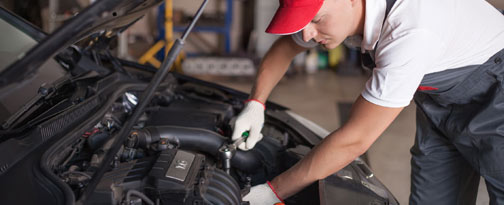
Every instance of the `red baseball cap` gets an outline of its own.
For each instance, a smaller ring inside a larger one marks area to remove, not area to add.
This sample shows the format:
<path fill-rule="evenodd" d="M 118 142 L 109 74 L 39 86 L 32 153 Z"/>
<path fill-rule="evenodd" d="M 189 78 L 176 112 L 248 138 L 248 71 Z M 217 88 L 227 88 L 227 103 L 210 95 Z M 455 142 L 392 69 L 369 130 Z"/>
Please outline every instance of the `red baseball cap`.
<path fill-rule="evenodd" d="M 286 35 L 295 33 L 303 29 L 315 16 L 323 4 L 323 0 L 279 0 L 280 6 L 277 10 L 266 31 L 268 33 L 282 35 Z"/>

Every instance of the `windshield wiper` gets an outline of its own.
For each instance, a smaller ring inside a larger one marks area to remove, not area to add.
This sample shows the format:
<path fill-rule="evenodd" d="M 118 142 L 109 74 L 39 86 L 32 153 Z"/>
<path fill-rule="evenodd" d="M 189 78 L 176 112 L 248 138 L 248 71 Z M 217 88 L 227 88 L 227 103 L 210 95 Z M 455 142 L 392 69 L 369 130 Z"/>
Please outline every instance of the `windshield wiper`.
<path fill-rule="evenodd" d="M 14 127 L 20 123 L 22 117 L 29 113 L 30 110 L 41 108 L 36 106 L 38 106 L 50 101 L 53 97 L 59 93 L 57 91 L 70 84 L 78 81 L 83 79 L 92 77 L 96 74 L 88 72 L 77 76 L 72 76 L 68 74 L 58 79 L 58 80 L 51 84 L 43 83 L 39 88 L 36 95 L 33 97 L 24 105 L 13 114 L 6 120 L 0 125 L 3 130 L 8 130 Z"/>
<path fill-rule="evenodd" d="M 56 90 L 54 84 L 50 86 L 49 87 L 46 83 L 42 84 L 38 90 L 37 95 L 30 99 L 31 100 L 24 105 L 12 115 L 3 123 L 2 124 L 2 128 L 5 130 L 10 129 L 12 125 L 26 113 L 36 105 L 41 103 L 50 95 Z"/>

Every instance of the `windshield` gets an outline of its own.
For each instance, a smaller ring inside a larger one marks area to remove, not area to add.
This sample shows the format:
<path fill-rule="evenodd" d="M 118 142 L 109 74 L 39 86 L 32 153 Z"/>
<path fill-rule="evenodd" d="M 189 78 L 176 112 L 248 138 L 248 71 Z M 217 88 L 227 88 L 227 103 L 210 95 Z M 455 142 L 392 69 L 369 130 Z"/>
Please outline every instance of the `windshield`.
<path fill-rule="evenodd" d="M 0 29 L 2 32 L 0 40 L 0 72 L 2 71 L 15 61 L 23 57 L 25 53 L 37 44 L 37 41 L 28 35 L 24 33 L 12 25 L 7 22 L 3 19 L 0 19 Z"/>
<path fill-rule="evenodd" d="M 38 90 L 42 84 L 50 85 L 58 79 L 63 77 L 66 72 L 63 67 L 59 65 L 57 61 L 50 57 L 35 73 L 28 78 L 21 82 L 11 84 L 0 89 L 0 126 L 10 117 L 37 95 Z M 15 16 L 7 12 L 0 7 L 0 72 L 5 70 L 12 64 L 23 57 L 30 50 L 39 43 L 39 42 L 45 35 L 36 28 Z"/>

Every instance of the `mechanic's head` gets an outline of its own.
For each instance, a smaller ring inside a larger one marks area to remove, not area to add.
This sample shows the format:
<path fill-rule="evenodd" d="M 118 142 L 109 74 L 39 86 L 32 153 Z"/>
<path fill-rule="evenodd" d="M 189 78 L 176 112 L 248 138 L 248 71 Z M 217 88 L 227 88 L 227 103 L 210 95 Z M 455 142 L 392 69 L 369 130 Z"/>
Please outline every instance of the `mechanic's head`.
<path fill-rule="evenodd" d="M 312 39 L 329 49 L 335 48 L 344 41 L 346 37 L 358 34 L 362 34 L 364 22 L 364 4 L 365 0 L 280 0 L 280 6 L 266 31 L 273 34 L 284 35 L 292 34 L 302 30 L 304 40 L 308 41 Z"/>

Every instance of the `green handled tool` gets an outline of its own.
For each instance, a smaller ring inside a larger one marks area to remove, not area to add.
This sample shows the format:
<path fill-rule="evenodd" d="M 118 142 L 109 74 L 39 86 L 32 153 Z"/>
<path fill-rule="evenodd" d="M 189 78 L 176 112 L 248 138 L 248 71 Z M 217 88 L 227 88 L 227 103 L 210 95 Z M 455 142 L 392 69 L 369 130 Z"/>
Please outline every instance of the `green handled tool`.
<path fill-rule="evenodd" d="M 242 133 L 242 137 L 231 144 L 224 144 L 219 150 L 221 161 L 221 166 L 224 171 L 229 174 L 230 174 L 231 164 L 231 160 L 236 152 L 238 146 L 246 140 L 249 135 L 249 131 L 246 131 Z"/>
<path fill-rule="evenodd" d="M 233 146 L 236 148 L 237 147 L 247 139 L 249 135 L 249 131 L 246 131 L 242 133 L 242 137 L 234 142 L 232 145 Z"/>

